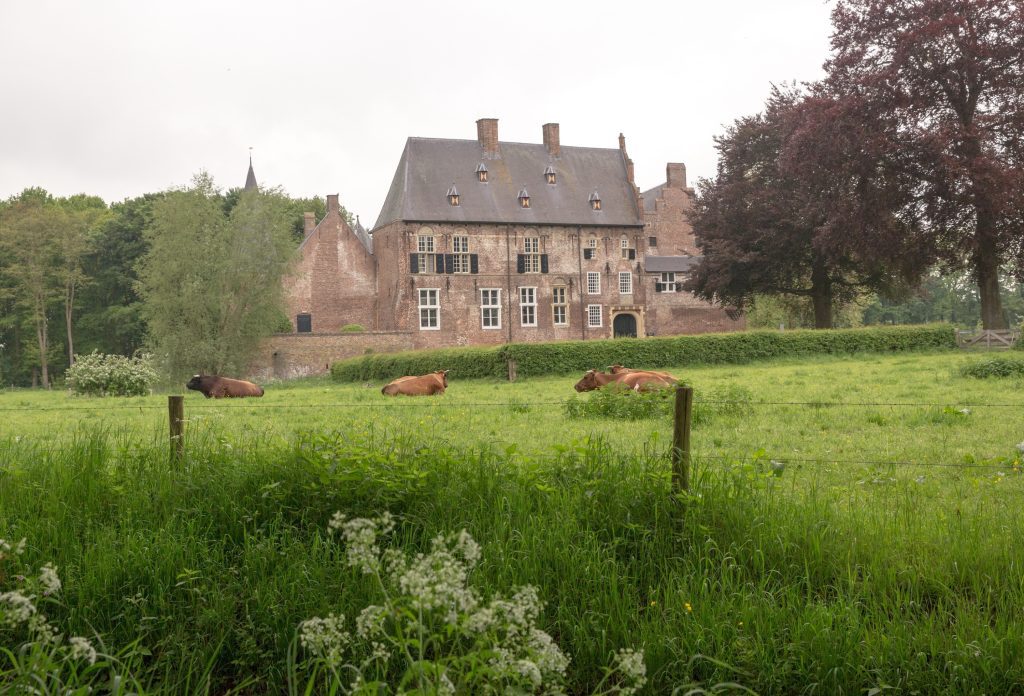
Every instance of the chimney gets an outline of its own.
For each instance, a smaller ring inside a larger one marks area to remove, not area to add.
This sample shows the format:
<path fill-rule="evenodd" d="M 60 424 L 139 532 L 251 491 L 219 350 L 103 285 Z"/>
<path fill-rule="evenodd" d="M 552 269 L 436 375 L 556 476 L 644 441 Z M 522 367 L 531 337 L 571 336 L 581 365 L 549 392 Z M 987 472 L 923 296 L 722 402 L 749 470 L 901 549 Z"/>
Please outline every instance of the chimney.
<path fill-rule="evenodd" d="M 624 134 L 620 132 L 619 137 L 618 135 L 619 143 L 619 149 L 625 152 L 626 148 L 625 142 L 625 138 Z"/>
<path fill-rule="evenodd" d="M 547 123 L 542 126 L 543 134 L 543 142 L 550 156 L 555 157 L 560 157 L 560 147 L 559 124 L 555 123 Z"/>
<path fill-rule="evenodd" d="M 498 139 L 498 119 L 492 118 L 484 118 L 477 120 L 478 138 L 480 144 L 484 151 L 485 155 L 496 156 L 500 154 Z"/>
<path fill-rule="evenodd" d="M 666 180 L 668 188 L 686 189 L 686 169 L 684 164 L 680 163 L 668 163 L 666 169 Z"/>
<path fill-rule="evenodd" d="M 329 215 L 332 212 L 336 212 L 340 209 L 339 202 L 339 198 L 338 194 L 331 194 L 327 196 L 327 211 Z"/>
<path fill-rule="evenodd" d="M 308 236 L 315 228 L 316 224 L 315 219 L 315 214 L 312 212 L 304 212 L 304 236 Z"/>

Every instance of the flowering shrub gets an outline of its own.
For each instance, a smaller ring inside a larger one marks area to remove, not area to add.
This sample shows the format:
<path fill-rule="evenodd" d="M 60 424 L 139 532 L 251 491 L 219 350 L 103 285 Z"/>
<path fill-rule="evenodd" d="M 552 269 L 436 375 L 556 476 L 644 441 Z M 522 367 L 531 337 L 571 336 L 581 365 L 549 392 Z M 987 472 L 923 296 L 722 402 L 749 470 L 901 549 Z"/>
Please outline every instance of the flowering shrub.
<path fill-rule="evenodd" d="M 0 625 L 0 691 L 16 693 L 55 693 L 65 694 L 92 693 L 95 686 L 124 683 L 124 677 L 108 672 L 114 658 L 100 654 L 88 638 L 73 635 L 66 640 L 41 611 L 40 602 L 53 600 L 63 587 L 53 564 L 45 564 L 36 573 L 20 562 L 26 543 L 24 539 L 14 545 L 0 538 L 0 580 L 14 580 L 17 584 L 11 589 L 0 587 Z"/>
<path fill-rule="evenodd" d="M 466 531 L 433 539 L 430 551 L 410 557 L 395 549 L 382 550 L 378 541 L 394 529 L 394 520 L 388 512 L 375 519 L 349 519 L 337 512 L 329 527 L 343 537 L 348 565 L 375 579 L 382 603 L 365 607 L 352 624 L 339 615 L 308 619 L 299 626 L 299 642 L 311 657 L 308 663 L 313 672 L 308 685 L 325 675 L 333 688 L 343 693 L 376 694 L 422 693 L 437 694 L 564 694 L 565 671 L 570 660 L 547 633 L 536 627 L 543 605 L 534 586 L 519 587 L 509 598 L 498 594 L 486 600 L 468 579 L 480 556 L 480 547 Z M 595 693 L 630 695 L 647 682 L 642 653 L 624 649 L 617 654 Z"/>
<path fill-rule="evenodd" d="M 74 393 L 99 396 L 139 396 L 148 394 L 150 387 L 157 379 L 157 375 L 151 364 L 151 358 L 147 355 L 131 358 L 114 354 L 106 355 L 95 351 L 90 354 L 76 357 L 75 364 L 67 369 L 65 377 L 70 388 Z"/>

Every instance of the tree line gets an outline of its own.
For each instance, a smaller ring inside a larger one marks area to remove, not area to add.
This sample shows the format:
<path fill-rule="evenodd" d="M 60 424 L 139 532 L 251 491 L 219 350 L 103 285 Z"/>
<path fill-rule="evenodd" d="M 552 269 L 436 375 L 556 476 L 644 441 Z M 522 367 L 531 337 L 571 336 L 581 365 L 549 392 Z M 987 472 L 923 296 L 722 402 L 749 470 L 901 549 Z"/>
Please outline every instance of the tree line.
<path fill-rule="evenodd" d="M 700 181 L 692 223 L 704 256 L 687 285 L 703 299 L 746 310 L 781 299 L 811 308 L 815 327 L 832 327 L 837 308 L 872 294 L 880 295 L 879 308 L 896 300 L 914 301 L 923 286 L 942 293 L 935 280 L 952 277 L 954 287 L 966 279 L 973 284 L 984 329 L 1002 329 L 1020 320 L 1019 289 L 1024 273 L 1024 5 L 1014 0 L 839 0 L 833 10 L 831 51 L 822 81 L 774 87 L 761 113 L 736 120 L 715 142 L 720 156 L 715 178 Z"/>
<path fill-rule="evenodd" d="M 281 280 L 303 235 L 303 212 L 313 211 L 319 220 L 327 211 L 323 198 L 291 198 L 279 189 L 221 191 L 207 174 L 200 172 L 188 186 L 145 195 L 109 205 L 100 198 L 84 194 L 57 198 L 40 188 L 28 188 L 0 203 L 0 385 L 47 386 L 74 361 L 74 356 L 94 351 L 124 355 L 151 352 L 166 376 L 175 379 L 195 371 L 243 371 L 259 337 L 283 328 L 288 323 L 283 311 Z"/>

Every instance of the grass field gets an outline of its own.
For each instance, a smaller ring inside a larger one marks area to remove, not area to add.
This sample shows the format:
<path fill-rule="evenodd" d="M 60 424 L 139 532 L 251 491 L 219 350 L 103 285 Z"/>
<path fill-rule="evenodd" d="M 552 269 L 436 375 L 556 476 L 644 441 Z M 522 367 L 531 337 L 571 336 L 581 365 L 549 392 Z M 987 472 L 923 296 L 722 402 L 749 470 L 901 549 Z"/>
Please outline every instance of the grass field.
<path fill-rule="evenodd" d="M 651 693 L 669 693 L 677 685 L 741 684 L 759 693 L 864 693 L 889 687 L 901 693 L 1011 693 L 1024 691 L 1024 542 L 1020 537 L 1024 484 L 1016 444 L 1024 440 L 1022 380 L 959 377 L 959 366 L 973 358 L 945 352 L 672 370 L 696 387 L 698 409 L 719 394 L 748 390 L 752 402 L 738 412 L 715 415 L 694 430 L 695 479 L 692 494 L 679 501 L 670 493 L 667 457 L 672 427 L 667 418 L 632 421 L 566 418 L 563 401 L 573 397 L 574 376 L 505 382 L 453 382 L 445 396 L 428 399 L 387 399 L 377 385 L 339 385 L 317 380 L 268 386 L 264 399 L 217 402 L 186 396 L 187 460 L 180 468 L 168 465 L 166 395 L 129 399 L 74 398 L 58 392 L 0 391 L 0 539 L 29 539 L 25 558 L 36 566 L 52 560 L 61 572 L 65 593 L 47 612 L 69 634 L 101 636 L 110 647 L 137 646 L 132 669 L 148 692 L 280 692 L 288 680 L 288 646 L 301 620 L 335 611 L 352 618 L 372 600 L 372 586 L 345 562 L 326 524 L 336 510 L 367 516 L 389 510 L 399 517 L 393 543 L 406 550 L 425 550 L 434 536 L 466 528 L 481 545 L 482 557 L 473 577 L 481 587 L 509 594 L 517 585 L 534 584 L 547 604 L 540 622 L 570 656 L 568 690 L 587 694 L 597 686 L 613 651 L 626 647 L 644 649 Z"/>

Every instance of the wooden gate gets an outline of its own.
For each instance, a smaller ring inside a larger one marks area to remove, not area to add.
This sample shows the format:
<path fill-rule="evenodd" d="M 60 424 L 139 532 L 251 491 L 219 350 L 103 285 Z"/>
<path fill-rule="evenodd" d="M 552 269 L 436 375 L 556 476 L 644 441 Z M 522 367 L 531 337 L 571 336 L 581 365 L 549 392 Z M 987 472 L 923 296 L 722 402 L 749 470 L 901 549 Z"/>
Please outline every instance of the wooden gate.
<path fill-rule="evenodd" d="M 967 349 L 981 348 L 991 350 L 1005 350 L 1013 347 L 1019 338 L 1020 332 L 1016 330 L 983 330 L 978 332 L 974 331 L 957 331 L 957 343 L 960 348 Z"/>

